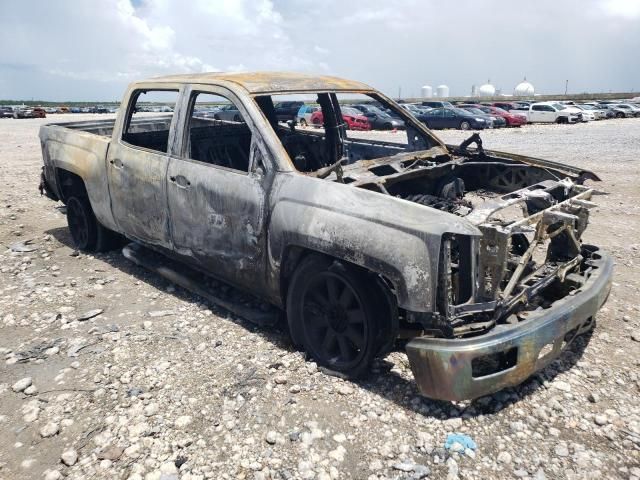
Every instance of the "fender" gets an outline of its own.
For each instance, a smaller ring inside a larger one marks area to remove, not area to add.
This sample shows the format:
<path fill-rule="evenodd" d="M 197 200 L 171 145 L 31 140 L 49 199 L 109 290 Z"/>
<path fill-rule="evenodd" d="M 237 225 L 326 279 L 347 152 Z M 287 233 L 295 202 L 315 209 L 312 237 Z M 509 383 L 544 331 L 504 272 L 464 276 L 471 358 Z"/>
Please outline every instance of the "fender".
<path fill-rule="evenodd" d="M 342 184 L 306 176 L 292 174 L 281 173 L 276 176 L 271 195 L 271 213 L 268 237 L 268 261 L 275 278 L 279 278 L 283 258 L 288 247 L 295 246 L 329 255 L 352 263 L 384 276 L 393 284 L 399 307 L 417 312 L 429 312 L 434 310 L 438 261 L 442 234 L 447 232 L 480 237 L 479 230 L 462 218 L 434 209 L 387 195 Z"/>

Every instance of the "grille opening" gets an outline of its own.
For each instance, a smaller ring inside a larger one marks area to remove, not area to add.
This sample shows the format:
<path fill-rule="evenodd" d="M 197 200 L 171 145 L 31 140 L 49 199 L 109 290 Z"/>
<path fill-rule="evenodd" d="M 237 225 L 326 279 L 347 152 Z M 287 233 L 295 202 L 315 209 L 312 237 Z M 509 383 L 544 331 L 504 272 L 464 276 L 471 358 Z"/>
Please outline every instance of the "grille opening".
<path fill-rule="evenodd" d="M 515 366 L 517 363 L 518 347 L 513 347 L 508 350 L 474 358 L 472 361 L 472 378 L 478 378 L 483 377 L 507 370 Z"/>
<path fill-rule="evenodd" d="M 441 249 L 439 272 L 440 279 L 439 286 L 439 307 L 442 312 L 446 312 L 449 306 L 454 305 L 459 305 L 467 302 L 472 299 L 474 278 L 471 237 L 452 235 L 447 234 L 443 238 Z"/>

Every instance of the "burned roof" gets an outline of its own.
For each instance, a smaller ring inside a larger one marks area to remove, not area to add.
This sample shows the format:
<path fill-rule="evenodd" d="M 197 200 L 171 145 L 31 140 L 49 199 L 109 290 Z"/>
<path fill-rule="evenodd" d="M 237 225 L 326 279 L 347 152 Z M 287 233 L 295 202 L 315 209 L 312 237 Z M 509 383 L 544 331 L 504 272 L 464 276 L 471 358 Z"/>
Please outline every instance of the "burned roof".
<path fill-rule="evenodd" d="M 331 91 L 358 91 L 367 92 L 374 91 L 371 87 L 363 83 L 330 76 L 313 75 L 289 72 L 218 72 L 212 73 L 183 74 L 157 77 L 146 80 L 153 82 L 210 84 L 217 84 L 222 81 L 233 82 L 247 90 L 251 94 L 261 94 L 294 92 Z"/>

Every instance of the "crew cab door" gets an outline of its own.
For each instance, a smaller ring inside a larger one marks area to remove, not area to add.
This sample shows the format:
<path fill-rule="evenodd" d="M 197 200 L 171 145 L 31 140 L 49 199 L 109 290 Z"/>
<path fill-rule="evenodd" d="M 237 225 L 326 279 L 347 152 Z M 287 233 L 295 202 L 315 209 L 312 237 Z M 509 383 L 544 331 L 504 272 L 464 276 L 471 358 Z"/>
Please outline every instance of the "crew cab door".
<path fill-rule="evenodd" d="M 240 286 L 251 284 L 254 289 L 264 277 L 265 255 L 265 223 L 266 207 L 264 153 L 259 131 L 255 128 L 245 107 L 233 93 L 223 88 L 211 86 L 189 87 L 185 93 L 185 110 L 180 127 L 180 152 L 169 161 L 167 180 L 167 195 L 174 250 L 221 279 Z M 215 119 L 201 117 L 198 113 L 200 105 L 217 104 L 225 108 L 234 105 L 241 118 Z"/>
<path fill-rule="evenodd" d="M 161 110 L 160 105 L 167 105 L 173 109 L 179 96 L 178 88 L 167 90 L 154 90 L 154 86 L 147 89 L 142 86 L 138 86 L 130 93 L 126 114 L 119 117 L 107 155 L 107 177 L 110 195 L 112 213 L 119 230 L 128 237 L 142 242 L 167 248 L 171 248 L 166 198 L 166 173 L 169 162 L 169 156 L 175 135 L 175 119 L 172 113 L 147 113 L 143 110 Z"/>

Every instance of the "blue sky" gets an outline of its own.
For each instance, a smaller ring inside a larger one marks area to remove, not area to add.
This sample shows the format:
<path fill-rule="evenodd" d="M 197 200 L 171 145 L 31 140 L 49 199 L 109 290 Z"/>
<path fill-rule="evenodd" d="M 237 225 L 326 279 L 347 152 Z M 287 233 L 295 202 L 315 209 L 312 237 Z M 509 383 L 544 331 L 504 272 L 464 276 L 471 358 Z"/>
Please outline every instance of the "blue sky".
<path fill-rule="evenodd" d="M 540 93 L 561 93 L 569 79 L 569 92 L 598 91 L 640 91 L 640 0 L 520 0 L 464 0 L 444 2 L 429 0 L 236 0 L 193 0 L 185 3 L 172 0 L 102 0 L 98 3 L 79 0 L 0 2 L 0 18 L 4 19 L 0 35 L 0 98 L 59 100 L 119 100 L 127 83 L 145 77 L 181 72 L 257 70 L 286 70 L 331 74 L 364 81 L 394 96 L 400 86 L 404 95 L 417 95 L 422 85 L 448 84 L 452 95 L 468 95 L 473 84 L 480 85 L 489 79 L 506 94 L 526 75 Z"/>

